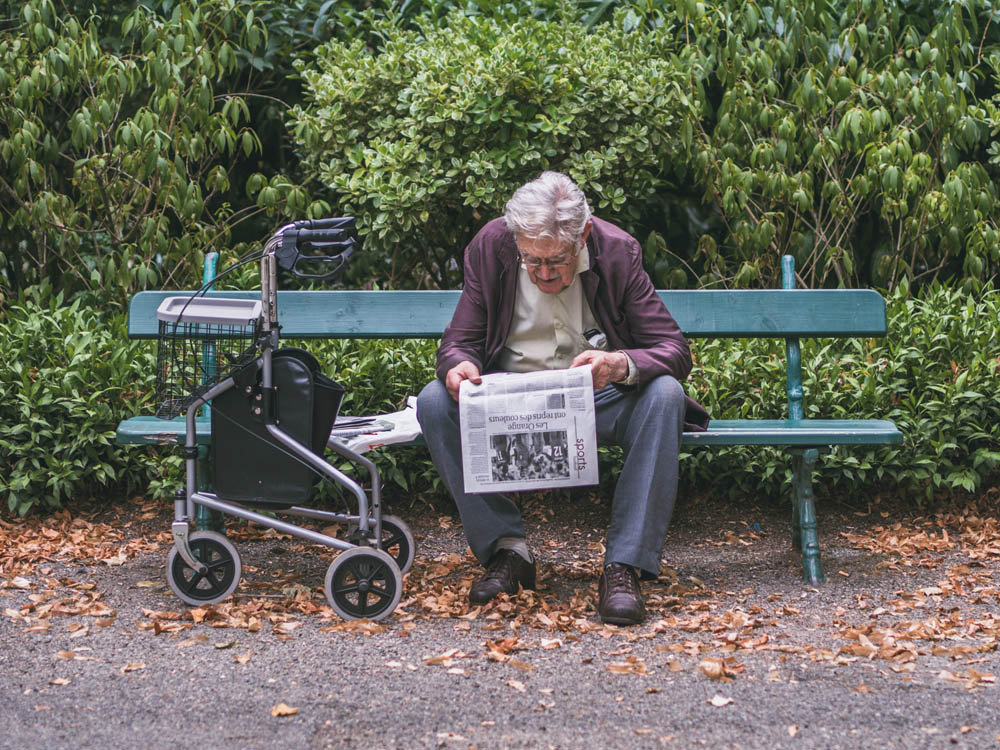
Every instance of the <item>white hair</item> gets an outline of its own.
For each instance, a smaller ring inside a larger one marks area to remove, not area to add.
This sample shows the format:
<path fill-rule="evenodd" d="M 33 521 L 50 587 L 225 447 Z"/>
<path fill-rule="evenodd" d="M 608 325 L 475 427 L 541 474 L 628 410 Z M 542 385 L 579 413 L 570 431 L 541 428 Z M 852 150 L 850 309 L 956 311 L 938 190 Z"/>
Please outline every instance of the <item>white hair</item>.
<path fill-rule="evenodd" d="M 591 215 L 587 200 L 581 189 L 565 174 L 553 171 L 547 171 L 517 190 L 506 204 L 504 217 L 507 226 L 515 235 L 534 240 L 554 240 L 561 246 L 569 246 L 578 242 Z"/>

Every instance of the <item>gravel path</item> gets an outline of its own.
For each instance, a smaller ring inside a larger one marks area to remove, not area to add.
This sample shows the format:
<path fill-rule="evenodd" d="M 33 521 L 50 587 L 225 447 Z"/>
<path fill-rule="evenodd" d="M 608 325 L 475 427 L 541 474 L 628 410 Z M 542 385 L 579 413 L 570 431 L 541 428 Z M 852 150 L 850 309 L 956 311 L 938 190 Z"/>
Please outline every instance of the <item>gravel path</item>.
<path fill-rule="evenodd" d="M 901 517 L 897 509 L 821 506 L 821 540 L 829 583 L 815 589 L 801 584 L 786 509 L 705 500 L 679 509 L 666 543 L 662 578 L 646 587 L 650 616 L 644 625 L 628 629 L 601 626 L 593 610 L 607 504 L 593 497 L 525 498 L 531 541 L 541 562 L 540 589 L 471 613 L 463 596 L 478 569 L 468 556 L 457 520 L 445 509 L 418 504 L 398 511 L 417 535 L 418 558 L 399 609 L 385 624 L 343 623 L 324 605 L 322 583 L 330 552 L 243 528 L 230 530 L 243 557 L 245 580 L 234 601 L 205 611 L 186 608 L 168 591 L 163 578 L 169 511 L 139 500 L 74 520 L 67 515 L 0 526 L 0 723 L 0 746 L 15 748 L 252 748 L 257 747 L 528 748 L 717 746 L 726 748 L 989 747 L 1000 745 L 998 686 L 1000 536 L 996 516 L 976 509 L 996 507 L 995 489 L 975 505 L 939 509 L 934 515 Z"/>

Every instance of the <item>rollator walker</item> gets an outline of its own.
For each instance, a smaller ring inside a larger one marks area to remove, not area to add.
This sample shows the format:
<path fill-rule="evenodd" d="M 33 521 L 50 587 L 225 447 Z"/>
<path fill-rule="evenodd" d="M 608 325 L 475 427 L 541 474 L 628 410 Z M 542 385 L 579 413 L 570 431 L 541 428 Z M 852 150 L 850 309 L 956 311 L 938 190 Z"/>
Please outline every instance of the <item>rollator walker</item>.
<path fill-rule="evenodd" d="M 191 606 L 218 603 L 234 593 L 242 571 L 239 553 L 223 532 L 192 529 L 198 506 L 342 551 L 328 567 L 324 587 L 329 604 L 342 618 L 382 620 L 393 612 L 402 595 L 402 574 L 411 569 L 415 540 L 403 520 L 382 514 L 379 473 L 374 463 L 330 437 L 345 392 L 343 387 L 322 373 L 318 362 L 308 351 L 279 347 L 277 276 L 279 267 L 300 278 L 322 281 L 336 278 L 354 251 L 353 218 L 335 218 L 296 222 L 283 227 L 266 242 L 262 252 L 243 258 L 192 295 L 167 297 L 158 307 L 157 417 L 185 417 L 185 488 L 175 497 L 175 518 L 171 526 L 174 544 L 167 561 L 167 580 L 176 595 Z M 260 262 L 261 299 L 206 292 L 220 276 L 258 258 Z M 307 506 L 319 481 L 335 482 L 356 502 L 356 514 L 348 501 L 343 513 Z M 197 415 L 203 408 L 211 414 L 211 487 L 198 473 Z M 368 471 L 369 490 L 328 462 L 322 454 L 328 449 Z M 346 538 L 339 538 L 277 518 L 281 515 L 347 526 Z"/>

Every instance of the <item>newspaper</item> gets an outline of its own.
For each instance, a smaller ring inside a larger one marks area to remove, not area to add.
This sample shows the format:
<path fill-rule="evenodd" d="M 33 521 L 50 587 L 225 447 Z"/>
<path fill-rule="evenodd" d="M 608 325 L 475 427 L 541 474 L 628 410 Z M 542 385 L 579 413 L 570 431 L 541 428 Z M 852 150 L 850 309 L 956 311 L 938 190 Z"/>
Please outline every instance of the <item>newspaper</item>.
<path fill-rule="evenodd" d="M 376 448 L 394 444 L 412 443 L 420 437 L 421 429 L 416 418 L 416 396 L 409 396 L 406 408 L 397 412 L 364 417 L 339 415 L 331 431 L 330 440 L 335 441 L 353 451 L 362 454 Z"/>
<path fill-rule="evenodd" d="M 465 492 L 472 493 L 543 489 L 597 484 L 598 476 L 595 412 L 591 366 L 519 374 L 501 373 L 484 375 L 480 386 L 464 380 L 460 387 L 460 424 Z"/>

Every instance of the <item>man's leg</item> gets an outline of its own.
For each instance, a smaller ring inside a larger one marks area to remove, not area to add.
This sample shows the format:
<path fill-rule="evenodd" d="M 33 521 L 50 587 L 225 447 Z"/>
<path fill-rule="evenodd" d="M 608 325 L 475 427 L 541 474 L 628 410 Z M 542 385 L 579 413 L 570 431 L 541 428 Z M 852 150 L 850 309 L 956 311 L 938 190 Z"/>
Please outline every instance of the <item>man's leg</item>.
<path fill-rule="evenodd" d="M 417 417 L 433 461 L 445 485 L 456 502 L 468 543 L 477 559 L 487 565 L 496 551 L 496 542 L 502 538 L 524 538 L 525 532 L 519 509 L 512 501 L 502 494 L 467 494 L 464 490 L 458 406 L 439 379 L 428 384 L 418 396 Z"/>
<path fill-rule="evenodd" d="M 638 390 L 622 392 L 610 386 L 596 393 L 598 442 L 613 442 L 623 447 L 626 458 L 614 493 L 611 522 L 607 534 L 606 562 L 633 566 L 655 576 L 659 572 L 660 556 L 676 497 L 678 480 L 678 459 L 684 422 L 685 402 L 682 386 L 671 376 L 660 376 Z"/>

